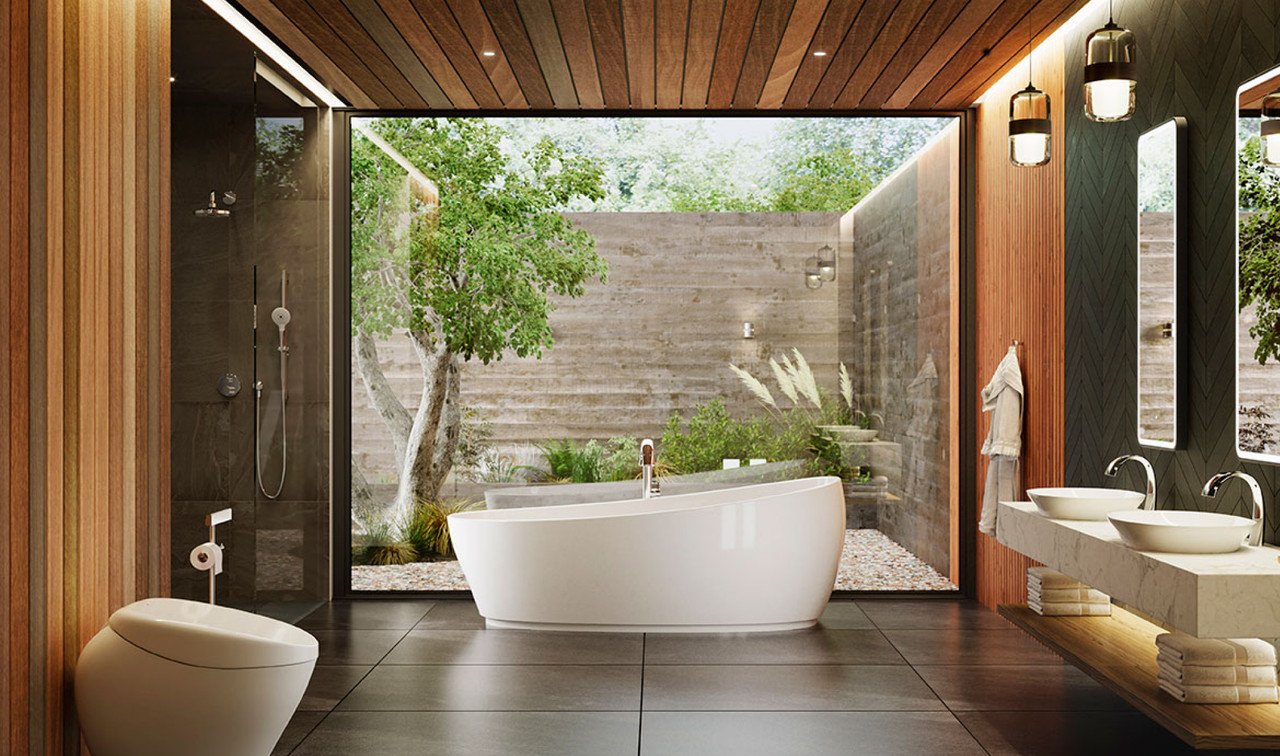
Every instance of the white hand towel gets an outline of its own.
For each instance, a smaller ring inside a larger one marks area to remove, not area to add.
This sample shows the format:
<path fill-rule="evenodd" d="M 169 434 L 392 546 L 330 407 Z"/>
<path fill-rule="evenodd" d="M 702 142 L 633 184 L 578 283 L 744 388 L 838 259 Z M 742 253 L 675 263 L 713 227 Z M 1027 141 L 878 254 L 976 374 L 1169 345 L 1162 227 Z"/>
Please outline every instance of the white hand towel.
<path fill-rule="evenodd" d="M 1277 684 L 1277 668 L 1266 666 L 1201 666 L 1197 665 L 1183 666 L 1175 666 L 1167 663 L 1162 657 L 1158 662 L 1158 678 L 1179 686 L 1192 685 L 1226 685 L 1273 686 Z"/>
<path fill-rule="evenodd" d="M 1028 601 L 1028 607 L 1041 616 L 1110 616 L 1112 606 L 1108 603 L 1080 603 L 1058 602 L 1041 603 Z"/>
<path fill-rule="evenodd" d="M 1262 639 L 1201 639 L 1181 633 L 1164 633 L 1157 636 L 1156 641 L 1159 651 L 1171 661 L 1186 666 L 1194 665 L 1215 666 L 1254 665 L 1277 666 L 1276 648 Z"/>
<path fill-rule="evenodd" d="M 1277 703 L 1280 699 L 1280 693 L 1275 685 L 1267 686 L 1223 686 L 1201 685 L 1178 686 L 1161 679 L 1158 683 L 1160 688 L 1180 702 L 1196 704 L 1228 704 Z"/>
<path fill-rule="evenodd" d="M 1038 566 L 1027 568 L 1029 586 L 1034 581 L 1041 589 L 1054 588 L 1089 588 L 1077 580 L 1047 567 Z"/>
<path fill-rule="evenodd" d="M 1101 603 L 1110 601 L 1110 597 L 1106 594 L 1091 588 L 1064 588 L 1060 589 L 1048 588 L 1041 588 L 1029 585 L 1029 597 L 1033 597 L 1042 602 L 1055 602 L 1060 601 L 1069 602 Z"/>
<path fill-rule="evenodd" d="M 1023 397 L 1023 383 L 1015 346 L 1011 347 L 998 365 L 989 383 L 982 391 L 983 411 L 992 413 L 989 432 L 980 453 L 990 458 L 979 526 L 980 532 L 995 537 L 998 502 L 1011 501 L 1018 497 L 1016 480 L 1018 459 L 1021 452 L 1021 440 Z"/>

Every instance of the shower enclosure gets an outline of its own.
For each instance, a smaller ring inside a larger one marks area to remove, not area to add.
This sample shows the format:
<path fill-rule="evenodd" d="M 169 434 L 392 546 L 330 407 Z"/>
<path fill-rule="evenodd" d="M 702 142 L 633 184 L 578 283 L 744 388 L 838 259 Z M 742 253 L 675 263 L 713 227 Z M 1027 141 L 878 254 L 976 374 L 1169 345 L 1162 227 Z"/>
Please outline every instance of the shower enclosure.
<path fill-rule="evenodd" d="M 174 2 L 172 128 L 172 554 L 173 596 L 203 599 L 203 577 L 187 564 L 189 548 L 202 541 L 204 515 L 229 506 L 235 519 L 219 531 L 227 565 L 218 586 L 218 602 L 252 609 L 281 601 L 324 599 L 328 592 L 328 186 L 329 114 L 198 0 Z"/>

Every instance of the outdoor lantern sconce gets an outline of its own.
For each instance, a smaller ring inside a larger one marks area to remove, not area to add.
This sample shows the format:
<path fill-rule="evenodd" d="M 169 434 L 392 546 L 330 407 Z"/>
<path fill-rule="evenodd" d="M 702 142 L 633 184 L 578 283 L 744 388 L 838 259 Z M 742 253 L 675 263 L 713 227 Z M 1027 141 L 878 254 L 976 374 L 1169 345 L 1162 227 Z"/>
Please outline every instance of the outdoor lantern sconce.
<path fill-rule="evenodd" d="M 1109 4 L 1109 20 L 1105 26 L 1095 31 L 1087 38 L 1084 80 L 1084 104 L 1086 117 L 1096 122 L 1116 122 L 1130 119 L 1135 111 L 1136 71 L 1136 37 L 1132 32 L 1115 24 Z"/>
<path fill-rule="evenodd" d="M 1280 89 L 1264 97 L 1261 108 L 1261 117 L 1260 134 L 1262 145 L 1262 157 L 1264 162 L 1269 165 L 1280 165 Z"/>
<path fill-rule="evenodd" d="M 836 254 L 833 248 L 828 245 L 823 245 L 818 252 L 817 258 L 818 260 L 817 267 L 820 279 L 825 282 L 832 281 L 836 279 Z"/>
<path fill-rule="evenodd" d="M 814 256 L 805 259 L 805 284 L 808 289 L 816 289 L 821 288 L 823 281 L 820 270 L 820 262 L 818 257 Z"/>

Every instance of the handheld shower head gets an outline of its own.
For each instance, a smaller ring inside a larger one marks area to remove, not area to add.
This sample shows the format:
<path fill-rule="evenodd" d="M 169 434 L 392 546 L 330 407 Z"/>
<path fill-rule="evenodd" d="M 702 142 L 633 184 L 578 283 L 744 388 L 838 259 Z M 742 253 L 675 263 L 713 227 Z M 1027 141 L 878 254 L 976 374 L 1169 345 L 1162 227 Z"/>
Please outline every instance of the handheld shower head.
<path fill-rule="evenodd" d="M 281 332 L 283 333 L 291 320 L 291 314 L 288 309 L 282 306 L 276 308 L 272 311 L 271 318 Z"/>

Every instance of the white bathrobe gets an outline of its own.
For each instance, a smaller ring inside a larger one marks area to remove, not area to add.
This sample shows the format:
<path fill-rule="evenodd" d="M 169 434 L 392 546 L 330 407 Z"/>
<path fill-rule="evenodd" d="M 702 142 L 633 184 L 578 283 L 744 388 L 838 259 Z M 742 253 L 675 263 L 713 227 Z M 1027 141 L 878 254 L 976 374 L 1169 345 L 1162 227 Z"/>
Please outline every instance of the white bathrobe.
<path fill-rule="evenodd" d="M 982 391 L 983 411 L 992 413 L 989 433 L 980 452 L 990 458 L 979 525 L 980 532 L 992 536 L 996 535 L 997 505 L 999 501 L 1013 501 L 1017 494 L 1018 459 L 1021 453 L 1021 437 L 1024 388 L 1016 348 L 1012 346 L 997 367 L 989 383 Z"/>

